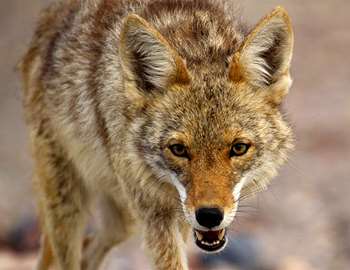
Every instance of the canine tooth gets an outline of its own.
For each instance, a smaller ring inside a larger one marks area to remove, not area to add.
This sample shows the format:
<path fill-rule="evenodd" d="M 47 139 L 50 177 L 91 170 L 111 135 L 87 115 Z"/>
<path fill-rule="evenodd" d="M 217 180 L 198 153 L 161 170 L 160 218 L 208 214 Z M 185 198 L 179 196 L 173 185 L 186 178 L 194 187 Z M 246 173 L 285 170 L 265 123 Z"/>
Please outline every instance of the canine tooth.
<path fill-rule="evenodd" d="M 219 234 L 218 237 L 221 241 L 224 237 L 225 235 L 225 229 L 222 229 Z"/>
<path fill-rule="evenodd" d="M 201 241 L 203 239 L 203 235 L 197 231 L 195 231 L 196 236 L 199 241 Z"/>

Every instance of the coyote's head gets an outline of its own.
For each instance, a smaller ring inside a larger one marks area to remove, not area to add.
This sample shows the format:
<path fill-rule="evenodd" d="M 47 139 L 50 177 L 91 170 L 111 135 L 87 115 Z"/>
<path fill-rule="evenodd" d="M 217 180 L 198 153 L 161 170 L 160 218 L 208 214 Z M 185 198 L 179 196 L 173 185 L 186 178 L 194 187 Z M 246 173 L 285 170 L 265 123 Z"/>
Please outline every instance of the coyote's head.
<path fill-rule="evenodd" d="M 280 111 L 280 105 L 291 84 L 289 72 L 293 43 L 293 35 L 289 18 L 284 9 L 278 7 L 258 23 L 252 31 L 240 40 L 211 20 L 198 17 L 195 26 L 191 24 L 191 18 L 176 29 L 171 29 L 171 22 L 164 20 L 166 24 L 162 30 L 155 27 L 137 15 L 129 15 L 124 23 L 120 39 L 120 52 L 126 95 L 132 111 L 133 150 L 141 156 L 157 177 L 157 181 L 167 181 L 177 188 L 184 214 L 188 222 L 192 225 L 197 245 L 202 249 L 209 252 L 220 251 L 226 244 L 225 229 L 233 220 L 241 198 L 248 196 L 264 188 L 275 174 L 277 169 L 286 159 L 287 152 L 292 148 L 292 134 Z"/>

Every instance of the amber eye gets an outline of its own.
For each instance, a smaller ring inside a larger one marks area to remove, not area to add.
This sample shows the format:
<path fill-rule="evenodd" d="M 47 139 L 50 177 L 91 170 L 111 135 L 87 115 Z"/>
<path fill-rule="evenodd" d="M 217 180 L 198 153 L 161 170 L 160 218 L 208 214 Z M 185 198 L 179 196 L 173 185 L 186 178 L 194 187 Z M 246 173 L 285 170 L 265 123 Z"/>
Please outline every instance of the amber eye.
<path fill-rule="evenodd" d="M 243 155 L 247 152 L 250 147 L 250 144 L 242 143 L 234 143 L 232 147 L 230 153 L 230 157 L 238 156 L 242 156 Z"/>
<path fill-rule="evenodd" d="M 172 144 L 174 145 L 170 145 L 169 148 L 174 155 L 180 157 L 184 157 L 188 158 L 188 154 L 185 146 L 181 144 Z"/>

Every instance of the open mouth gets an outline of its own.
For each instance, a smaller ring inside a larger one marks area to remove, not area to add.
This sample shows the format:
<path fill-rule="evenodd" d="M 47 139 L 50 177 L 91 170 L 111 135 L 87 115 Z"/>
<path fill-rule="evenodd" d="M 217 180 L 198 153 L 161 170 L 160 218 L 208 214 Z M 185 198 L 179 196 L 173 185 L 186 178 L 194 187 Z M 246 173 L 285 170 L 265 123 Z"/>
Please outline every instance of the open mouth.
<path fill-rule="evenodd" d="M 194 234 L 196 245 L 203 250 L 207 252 L 217 252 L 223 249 L 224 248 L 227 241 L 226 234 L 226 230 L 224 229 L 219 230 L 215 231 L 201 231 L 194 229 Z"/>

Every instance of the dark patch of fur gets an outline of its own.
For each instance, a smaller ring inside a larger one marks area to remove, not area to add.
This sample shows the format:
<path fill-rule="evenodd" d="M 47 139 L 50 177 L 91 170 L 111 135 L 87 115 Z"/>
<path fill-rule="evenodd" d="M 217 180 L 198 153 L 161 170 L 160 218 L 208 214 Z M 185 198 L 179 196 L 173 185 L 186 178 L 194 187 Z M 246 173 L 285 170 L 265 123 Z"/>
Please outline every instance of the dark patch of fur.
<path fill-rule="evenodd" d="M 274 83 L 276 79 L 275 76 L 276 73 L 280 68 L 282 64 L 283 58 L 282 52 L 284 44 L 283 43 L 285 33 L 277 32 L 274 35 L 273 45 L 271 46 L 266 50 L 262 52 L 257 56 L 265 59 L 265 60 L 267 64 L 267 70 L 270 75 L 271 76 L 266 77 L 267 81 L 266 85 L 268 86 Z"/>

